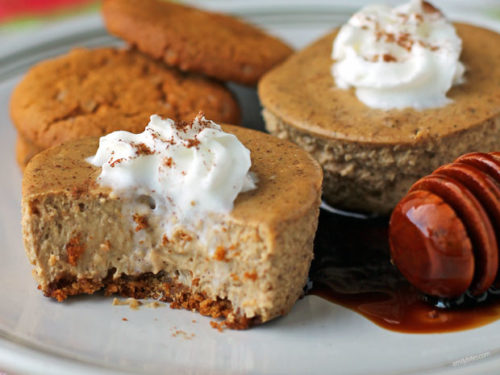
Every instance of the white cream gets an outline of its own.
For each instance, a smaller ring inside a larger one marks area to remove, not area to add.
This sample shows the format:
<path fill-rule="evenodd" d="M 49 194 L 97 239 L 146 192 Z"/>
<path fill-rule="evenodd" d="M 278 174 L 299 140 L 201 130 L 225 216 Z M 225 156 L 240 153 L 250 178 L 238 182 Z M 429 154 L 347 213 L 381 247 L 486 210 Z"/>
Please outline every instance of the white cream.
<path fill-rule="evenodd" d="M 250 152 L 234 135 L 224 132 L 219 125 L 198 115 L 191 124 L 176 124 L 171 119 L 163 120 L 158 115 L 152 115 L 144 133 L 136 134 L 123 131 L 116 131 L 101 138 L 96 155 L 88 159 L 91 164 L 103 168 L 97 181 L 101 186 L 111 187 L 117 196 L 136 197 L 144 196 L 142 201 L 143 211 L 151 213 L 158 218 L 166 218 L 161 221 L 167 233 L 171 233 L 176 225 L 193 226 L 208 213 L 229 214 L 238 194 L 256 188 L 255 179 L 249 170 L 251 166 Z M 128 209 L 141 215 L 140 204 Z"/>
<path fill-rule="evenodd" d="M 340 30 L 333 44 L 332 57 L 335 61 L 332 67 L 332 74 L 338 87 L 342 89 L 354 88 L 358 99 L 369 107 L 385 109 L 412 107 L 418 109 L 430 108 L 443 106 L 451 101 L 445 95 L 452 86 L 463 82 L 465 69 L 459 59 L 462 46 L 461 40 L 457 35 L 453 26 L 441 13 L 430 4 L 420 0 L 412 0 L 411 2 L 394 8 L 382 5 L 367 6 L 353 16 Z"/>

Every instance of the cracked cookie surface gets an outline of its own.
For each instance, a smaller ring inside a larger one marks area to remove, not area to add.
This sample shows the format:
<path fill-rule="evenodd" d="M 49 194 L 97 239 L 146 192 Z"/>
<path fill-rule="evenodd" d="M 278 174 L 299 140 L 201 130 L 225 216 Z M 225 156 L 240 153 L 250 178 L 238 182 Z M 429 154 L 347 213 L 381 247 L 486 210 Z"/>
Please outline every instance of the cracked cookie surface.
<path fill-rule="evenodd" d="M 151 114 L 156 114 L 176 120 L 190 120 L 200 111 L 204 112 L 207 118 L 221 123 L 238 123 L 240 115 L 238 105 L 231 93 L 222 84 L 200 76 L 183 74 L 134 50 L 122 50 L 111 48 L 104 48 L 95 50 L 75 49 L 66 55 L 40 63 L 30 70 L 16 88 L 11 99 L 11 117 L 20 134 L 34 145 L 43 149 L 71 140 L 89 136 L 100 136 L 116 130 L 124 130 L 134 132 L 142 132 Z"/>
<path fill-rule="evenodd" d="M 198 72 L 225 81 L 232 81 L 253 86 L 264 73 L 285 59 L 293 52 L 291 48 L 278 39 L 265 33 L 254 26 L 227 15 L 209 12 L 174 3 L 154 0 L 105 0 L 102 10 L 106 26 L 111 33 L 124 39 L 144 52 L 184 71 Z"/>

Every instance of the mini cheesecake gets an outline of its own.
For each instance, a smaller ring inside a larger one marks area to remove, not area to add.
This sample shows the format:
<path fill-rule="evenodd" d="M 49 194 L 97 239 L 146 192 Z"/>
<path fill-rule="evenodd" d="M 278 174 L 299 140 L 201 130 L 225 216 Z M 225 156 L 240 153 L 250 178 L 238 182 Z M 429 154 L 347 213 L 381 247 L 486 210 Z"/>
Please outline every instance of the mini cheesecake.
<path fill-rule="evenodd" d="M 145 196 L 139 196 L 135 202 L 116 195 L 112 189 L 96 182 L 101 170 L 85 160 L 95 154 L 98 146 L 98 138 L 79 139 L 44 151 L 33 158 L 25 170 L 23 181 L 22 216 L 24 243 L 28 257 L 34 268 L 34 277 L 45 295 L 61 301 L 72 295 L 91 294 L 102 289 L 106 293 L 138 298 L 152 298 L 172 302 L 172 306 L 198 311 L 204 315 L 224 318 L 227 326 L 233 328 L 246 328 L 287 313 L 301 294 L 313 255 L 313 241 L 317 225 L 321 192 L 322 170 L 310 155 L 295 145 L 260 132 L 233 126 L 224 126 L 222 130 L 234 134 L 250 150 L 252 162 L 251 172 L 258 178 L 257 188 L 238 195 L 230 214 L 209 213 L 203 220 L 185 228 L 177 226 L 174 233 L 167 237 L 157 217 L 152 214 L 156 204 Z M 138 209 L 130 211 L 124 210 L 125 206 Z"/>
<path fill-rule="evenodd" d="M 259 96 L 264 108 L 263 113 L 268 131 L 281 138 L 291 140 L 312 154 L 322 165 L 324 172 L 324 197 L 327 202 L 339 208 L 357 211 L 384 214 L 388 213 L 404 195 L 415 181 L 443 164 L 451 162 L 460 155 L 472 151 L 492 152 L 500 148 L 500 45 L 500 35 L 492 31 L 466 24 L 455 24 L 456 31 L 463 43 L 461 60 L 466 68 L 465 83 L 453 87 L 446 95 L 452 102 L 442 107 L 420 110 L 410 108 L 389 110 L 373 109 L 359 101 L 354 91 L 337 88 L 331 73 L 333 61 L 331 57 L 332 45 L 338 31 L 330 33 L 304 49 L 264 76 L 259 85 Z"/>

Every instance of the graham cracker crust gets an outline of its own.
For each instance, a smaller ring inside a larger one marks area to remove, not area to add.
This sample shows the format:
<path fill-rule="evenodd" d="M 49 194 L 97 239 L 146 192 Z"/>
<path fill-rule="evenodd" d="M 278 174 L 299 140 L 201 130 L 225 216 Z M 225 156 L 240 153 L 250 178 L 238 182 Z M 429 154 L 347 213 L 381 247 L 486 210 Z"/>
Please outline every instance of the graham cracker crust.
<path fill-rule="evenodd" d="M 62 277 L 48 286 L 43 292 L 45 296 L 53 298 L 60 302 L 65 300 L 69 296 L 81 294 L 91 294 L 103 290 L 106 296 L 115 294 L 125 297 L 130 297 L 138 299 L 152 298 L 164 302 L 170 302 L 170 308 L 196 311 L 205 316 L 222 319 L 221 323 L 216 323 L 218 329 L 225 327 L 238 330 L 247 329 L 262 322 L 259 317 L 249 318 L 240 313 L 239 309 L 235 312 L 229 300 L 217 298 L 216 300 L 207 297 L 204 293 L 194 292 L 187 286 L 176 281 L 162 272 L 157 274 L 147 273 L 136 276 L 123 275 L 118 278 L 113 278 L 115 270 L 111 269 L 106 278 L 99 280 Z"/>

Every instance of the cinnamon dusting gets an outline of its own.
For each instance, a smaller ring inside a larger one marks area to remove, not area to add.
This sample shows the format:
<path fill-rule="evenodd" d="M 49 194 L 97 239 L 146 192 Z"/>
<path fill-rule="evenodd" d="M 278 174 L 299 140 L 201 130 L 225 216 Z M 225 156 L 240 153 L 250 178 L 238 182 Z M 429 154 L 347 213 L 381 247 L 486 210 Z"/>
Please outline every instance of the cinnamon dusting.
<path fill-rule="evenodd" d="M 110 167 L 113 167 L 111 168 L 115 167 L 115 165 L 122 162 L 123 160 L 124 162 L 124 158 L 119 158 L 117 159 L 116 159 L 112 162 L 110 163 Z"/>
<path fill-rule="evenodd" d="M 170 166 L 171 168 L 173 164 L 173 160 L 172 157 L 169 157 L 164 159 L 164 164 L 165 166 L 170 168 Z"/>
<path fill-rule="evenodd" d="M 383 61 L 386 62 L 396 62 L 397 60 L 393 55 L 389 54 L 383 54 Z"/>
<path fill-rule="evenodd" d="M 146 144 L 142 143 L 132 143 L 132 145 L 136 150 L 137 155 L 150 155 L 154 154 L 154 151 L 149 148 Z"/>
<path fill-rule="evenodd" d="M 200 143 L 200 142 L 196 137 L 192 139 L 189 139 L 187 142 L 187 146 L 185 147 L 189 148 L 198 146 Z"/>

